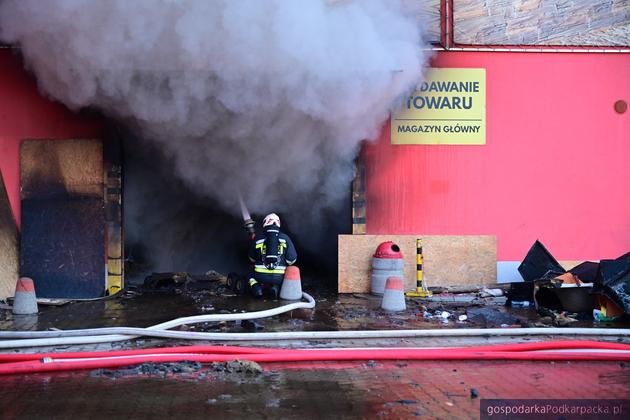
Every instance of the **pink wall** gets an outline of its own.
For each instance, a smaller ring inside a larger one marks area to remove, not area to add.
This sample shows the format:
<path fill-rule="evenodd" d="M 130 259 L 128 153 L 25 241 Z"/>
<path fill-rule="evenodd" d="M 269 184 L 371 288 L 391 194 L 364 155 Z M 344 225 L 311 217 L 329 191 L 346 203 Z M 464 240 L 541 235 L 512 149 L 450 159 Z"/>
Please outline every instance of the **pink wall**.
<path fill-rule="evenodd" d="M 614 112 L 613 103 L 620 98 L 630 102 L 630 54 L 508 53 L 451 52 L 437 54 L 434 67 L 484 67 L 487 72 L 487 144 L 483 146 L 393 146 L 389 144 L 389 128 L 386 124 L 379 142 L 367 147 L 367 233 L 489 234 L 498 236 L 498 260 L 520 260 L 536 237 L 541 239 L 559 259 L 596 259 L 614 256 L 630 249 L 630 111 L 620 115 Z M 100 136 L 102 128 L 101 122 L 93 118 L 78 117 L 61 105 L 45 99 L 38 93 L 34 80 L 23 70 L 21 61 L 9 50 L 0 50 L 0 166 L 16 218 L 19 223 L 19 141 L 25 138 L 63 138 Z"/>
<path fill-rule="evenodd" d="M 508 53 L 449 52 L 438 54 L 432 65 L 436 67 L 470 67 L 487 68 L 487 131 L 486 146 L 391 145 L 387 123 L 378 142 L 366 147 L 367 187 L 367 233 L 484 234 L 497 236 L 498 260 L 521 260 L 535 239 L 540 239 L 558 259 L 595 259 L 615 257 L 630 250 L 630 111 L 618 115 L 612 106 L 616 100 L 623 99 L 630 103 L 630 54 Z"/>
<path fill-rule="evenodd" d="M 78 117 L 63 106 L 46 99 L 38 92 L 35 82 L 23 68 L 22 61 L 9 49 L 0 49 L 0 90 L 1 94 L 0 103 L 0 167 L 15 217 L 19 224 L 20 217 L 19 198 L 19 144 L 22 139 L 29 138 L 86 138 L 100 136 L 102 127 L 100 122 L 94 118 Z"/>

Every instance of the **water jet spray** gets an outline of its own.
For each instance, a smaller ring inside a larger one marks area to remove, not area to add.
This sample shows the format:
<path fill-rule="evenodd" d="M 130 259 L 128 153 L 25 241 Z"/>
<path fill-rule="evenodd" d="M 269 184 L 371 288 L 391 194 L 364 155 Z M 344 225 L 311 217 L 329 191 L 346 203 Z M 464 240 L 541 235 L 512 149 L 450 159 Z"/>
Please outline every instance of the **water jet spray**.
<path fill-rule="evenodd" d="M 249 235 L 251 240 L 255 240 L 255 223 L 250 214 L 245 204 L 240 192 L 239 190 L 238 196 L 241 209 L 241 213 L 244 221 L 243 226 Z"/>

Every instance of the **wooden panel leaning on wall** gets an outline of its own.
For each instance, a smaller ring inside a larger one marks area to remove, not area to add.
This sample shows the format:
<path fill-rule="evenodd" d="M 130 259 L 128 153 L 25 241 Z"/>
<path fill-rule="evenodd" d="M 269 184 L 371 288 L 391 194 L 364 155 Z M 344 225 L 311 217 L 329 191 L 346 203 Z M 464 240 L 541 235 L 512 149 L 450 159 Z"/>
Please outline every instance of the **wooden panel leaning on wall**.
<path fill-rule="evenodd" d="M 59 298 L 94 298 L 104 296 L 106 284 L 106 254 L 104 194 L 103 144 L 101 140 L 24 140 L 21 145 L 21 190 L 22 224 L 20 270 L 22 275 L 33 278 L 38 297 Z"/>
<path fill-rule="evenodd" d="M 19 254 L 18 233 L 16 223 L 11 208 L 1 172 L 0 173 L 0 299 L 5 299 L 14 295 L 16 282 L 19 274 Z"/>
<path fill-rule="evenodd" d="M 378 245 L 386 241 L 393 241 L 399 245 L 405 261 L 403 274 L 405 290 L 410 291 L 416 288 L 416 239 L 421 237 L 423 244 L 423 278 L 429 286 L 450 286 L 492 284 L 496 283 L 496 236 L 433 236 L 411 235 L 338 235 L 338 293 L 369 293 L 371 282 L 371 259 Z"/>

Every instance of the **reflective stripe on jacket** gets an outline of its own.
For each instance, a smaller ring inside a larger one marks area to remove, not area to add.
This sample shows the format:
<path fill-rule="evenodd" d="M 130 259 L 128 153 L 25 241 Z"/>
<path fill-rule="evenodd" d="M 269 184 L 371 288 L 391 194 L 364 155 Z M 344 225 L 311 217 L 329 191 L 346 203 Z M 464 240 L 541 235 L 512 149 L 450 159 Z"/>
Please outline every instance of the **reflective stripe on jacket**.
<path fill-rule="evenodd" d="M 254 272 L 260 274 L 260 280 L 265 281 L 266 276 L 275 278 L 283 276 L 287 266 L 295 263 L 297 259 L 297 252 L 290 238 L 282 232 L 275 231 L 272 233 L 278 233 L 278 250 L 269 255 L 278 255 L 278 263 L 276 267 L 272 269 L 268 269 L 264 263 L 265 255 L 268 255 L 265 242 L 266 238 L 265 231 L 258 240 L 252 241 L 248 254 L 249 258 L 254 264 Z"/>

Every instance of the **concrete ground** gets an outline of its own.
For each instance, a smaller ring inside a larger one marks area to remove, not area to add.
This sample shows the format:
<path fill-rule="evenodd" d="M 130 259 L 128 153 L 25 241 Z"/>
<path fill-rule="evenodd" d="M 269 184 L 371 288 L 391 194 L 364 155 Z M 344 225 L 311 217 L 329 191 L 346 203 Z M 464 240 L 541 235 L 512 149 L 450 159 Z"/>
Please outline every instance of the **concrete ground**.
<path fill-rule="evenodd" d="M 630 396 L 630 368 L 617 363 L 585 362 L 578 363 L 556 362 L 401 362 L 268 364 L 264 365 L 265 372 L 258 375 L 224 374 L 204 369 L 192 373 L 160 375 L 152 374 L 115 377 L 87 372 L 0 377 L 0 403 L 3 407 L 2 418 L 43 418 L 52 419 L 87 418 L 116 418 L 151 419 L 156 417 L 191 418 L 407 418 L 417 416 L 425 418 L 479 418 L 481 399 L 560 399 L 568 401 L 580 399 L 622 399 Z"/>
<path fill-rule="evenodd" d="M 1 418 L 115 418 L 126 416 L 133 418 L 151 418 L 156 415 L 183 418 L 236 416 L 240 418 L 404 418 L 418 416 L 433 418 L 480 418 L 480 400 L 500 398 L 611 399 L 630 396 L 630 366 L 619 362 L 602 362 L 402 361 L 342 362 L 262 363 L 263 373 L 230 372 L 207 365 L 170 367 L 154 366 L 46 374 L 0 376 Z M 538 322 L 536 311 L 528 308 L 510 310 L 492 301 L 445 304 L 410 299 L 404 313 L 389 314 L 379 310 L 379 298 L 362 295 L 339 295 L 322 292 L 315 294 L 317 305 L 314 310 L 300 310 L 252 323 L 229 322 L 189 326 L 189 330 L 235 332 L 270 331 L 468 328 L 488 327 L 525 328 Z M 167 293 L 129 294 L 109 300 L 73 303 L 57 307 L 42 307 L 38 316 L 14 316 L 8 311 L 0 311 L 0 330 L 31 330 L 83 328 L 105 326 L 148 326 L 178 317 L 207 313 L 228 313 L 259 310 L 276 306 L 280 303 L 268 300 L 254 301 L 247 297 L 232 296 L 220 287 L 204 290 L 180 290 Z M 340 340 L 229 343 L 245 345 L 288 347 L 402 347 L 407 346 L 446 347 L 552 340 L 552 335 L 529 337 L 508 336 L 500 337 Z M 139 339 L 126 342 L 20 350 L 32 352 L 122 349 L 205 343 L 150 339 Z M 486 315 L 461 322 L 456 318 L 465 313 Z M 426 313 L 438 314 L 445 310 L 452 314 L 445 322 L 439 315 L 427 319 Z M 627 342 L 616 337 L 588 337 L 592 339 Z M 594 325 L 586 318 L 573 323 L 580 326 Z"/>

